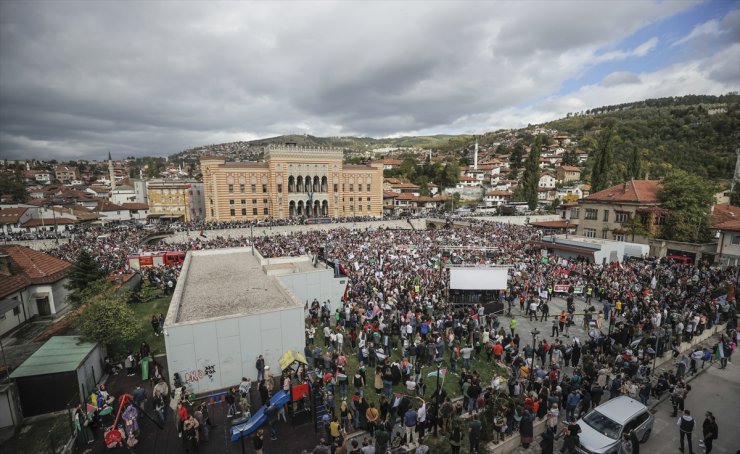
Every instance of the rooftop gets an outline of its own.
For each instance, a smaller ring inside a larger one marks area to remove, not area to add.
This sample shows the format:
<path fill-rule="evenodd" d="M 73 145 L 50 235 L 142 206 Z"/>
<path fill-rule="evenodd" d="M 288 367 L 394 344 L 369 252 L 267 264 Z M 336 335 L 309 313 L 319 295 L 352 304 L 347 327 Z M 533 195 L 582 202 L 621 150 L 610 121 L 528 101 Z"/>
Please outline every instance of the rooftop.
<path fill-rule="evenodd" d="M 659 193 L 661 186 L 661 182 L 657 180 L 632 180 L 622 184 L 616 185 L 590 195 L 583 200 L 587 202 L 590 201 L 604 202 L 625 203 L 654 204 L 660 204 Z"/>
<path fill-rule="evenodd" d="M 273 277 L 267 277 L 257 257 L 252 255 L 251 248 L 243 248 L 218 249 L 188 252 L 166 320 L 167 325 L 191 322 L 207 319 L 278 311 L 302 305 Z"/>
<path fill-rule="evenodd" d="M 85 342 L 78 336 L 55 336 L 50 339 L 16 369 L 9 377 L 14 379 L 23 377 L 52 374 L 73 371 L 77 369 L 87 357 L 96 347 L 96 343 Z"/>

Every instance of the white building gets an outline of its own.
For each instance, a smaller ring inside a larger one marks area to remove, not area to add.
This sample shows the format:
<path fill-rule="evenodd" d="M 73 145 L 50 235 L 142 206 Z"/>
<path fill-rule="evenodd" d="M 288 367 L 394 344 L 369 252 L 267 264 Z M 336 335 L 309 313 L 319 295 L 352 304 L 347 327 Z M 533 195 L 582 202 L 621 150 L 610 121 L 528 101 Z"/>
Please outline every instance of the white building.
<path fill-rule="evenodd" d="M 486 206 L 496 206 L 508 203 L 511 199 L 512 194 L 510 191 L 492 190 L 486 193 L 484 197 L 484 202 Z"/>
<path fill-rule="evenodd" d="M 279 358 L 288 350 L 302 352 L 305 344 L 304 303 L 278 278 L 266 275 L 258 257 L 253 255 L 250 247 L 216 250 L 192 251 L 187 254 L 166 318 L 164 328 L 168 367 L 171 378 L 176 373 L 193 393 L 202 393 L 226 388 L 240 382 L 242 377 L 257 378 L 255 363 L 258 355 L 262 355 L 274 374 L 280 375 Z"/>
<path fill-rule="evenodd" d="M 21 245 L 5 245 L 0 247 L 0 336 L 20 325 L 35 316 L 54 316 L 67 308 L 66 298 L 69 291 L 65 288 L 67 281 L 66 274 L 72 264 Z"/>
<path fill-rule="evenodd" d="M 538 188 L 550 189 L 554 189 L 557 182 L 554 176 L 548 173 L 543 173 L 540 177 L 538 184 Z"/>

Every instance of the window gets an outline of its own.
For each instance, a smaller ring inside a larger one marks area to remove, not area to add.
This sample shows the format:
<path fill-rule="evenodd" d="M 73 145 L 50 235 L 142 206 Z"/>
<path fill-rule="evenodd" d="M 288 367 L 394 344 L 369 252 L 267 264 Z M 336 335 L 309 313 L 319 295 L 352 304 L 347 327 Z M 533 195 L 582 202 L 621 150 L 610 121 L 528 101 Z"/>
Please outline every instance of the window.
<path fill-rule="evenodd" d="M 358 208 L 359 211 L 362 211 L 362 205 L 359 205 Z"/>
<path fill-rule="evenodd" d="M 371 210 L 371 206 L 369 203 L 367 206 L 367 211 L 370 212 Z"/>
<path fill-rule="evenodd" d="M 629 219 L 629 213 L 627 212 L 616 212 L 615 215 L 615 221 L 619 223 L 624 223 L 628 221 Z"/>
<path fill-rule="evenodd" d="M 235 216 L 235 210 L 236 209 L 232 208 L 230 210 L 230 216 L 233 216 L 231 217 Z"/>
<path fill-rule="evenodd" d="M 604 210 L 603 220 L 604 222 L 608 222 L 609 220 L 609 210 Z"/>
<path fill-rule="evenodd" d="M 358 192 L 362 192 L 362 184 L 360 183 L 358 183 Z"/>
<path fill-rule="evenodd" d="M 282 185 L 283 184 L 279 183 L 277 185 L 277 191 L 278 193 L 282 193 Z"/>
<path fill-rule="evenodd" d="M 732 237 L 731 244 L 736 245 L 740 245 L 740 235 L 735 235 Z"/>
<path fill-rule="evenodd" d="M 228 187 L 228 191 L 229 193 L 233 193 L 234 187 L 234 185 L 233 184 L 229 184 Z"/>
<path fill-rule="evenodd" d="M 241 210 L 241 212 L 242 216 L 246 216 L 247 214 L 247 210 L 244 206 Z"/>
<path fill-rule="evenodd" d="M 585 211 L 585 219 L 588 220 L 596 220 L 598 211 L 599 210 L 587 208 Z"/>
<path fill-rule="evenodd" d="M 245 192 L 245 184 L 240 184 L 240 192 L 243 193 Z"/>
<path fill-rule="evenodd" d="M 258 210 L 255 206 L 253 209 L 253 215 L 257 215 L 258 214 Z"/>
<path fill-rule="evenodd" d="M 589 238 L 595 238 L 596 236 L 596 229 L 592 228 L 584 228 L 583 235 L 584 233 L 584 237 Z"/>
<path fill-rule="evenodd" d="M 234 199 L 230 199 L 229 202 L 230 205 L 234 205 L 235 201 Z"/>
<path fill-rule="evenodd" d="M 266 193 L 267 191 L 267 184 L 264 184 L 263 182 L 262 187 L 262 193 Z"/>
<path fill-rule="evenodd" d="M 266 206 L 263 211 L 264 213 L 264 215 L 268 215 L 269 214 L 269 210 Z"/>
<path fill-rule="evenodd" d="M 614 234 L 613 236 L 613 240 L 616 241 L 625 241 L 625 236 L 622 234 Z"/>
<path fill-rule="evenodd" d="M 355 198 L 351 197 L 349 199 L 350 203 L 353 203 L 354 199 Z"/>
<path fill-rule="evenodd" d="M 13 315 L 16 316 L 20 314 L 20 306 L 17 306 L 13 308 Z"/>
<path fill-rule="evenodd" d="M 257 199 L 252 199 L 252 204 L 255 205 L 257 204 Z"/>
<path fill-rule="evenodd" d="M 256 184 L 251 184 L 251 191 L 253 194 L 256 193 Z"/>
<path fill-rule="evenodd" d="M 266 205 L 268 204 L 268 199 L 266 198 L 264 199 L 263 200 L 263 204 Z"/>
<path fill-rule="evenodd" d="M 607 228 L 603 228 L 605 229 L 602 229 L 602 233 L 601 238 L 603 239 L 607 239 L 609 230 Z"/>
<path fill-rule="evenodd" d="M 333 185 L 333 190 L 335 193 L 338 192 L 338 185 L 339 184 L 335 183 Z"/>
<path fill-rule="evenodd" d="M 370 202 L 371 200 L 371 198 L 369 197 L 367 197 L 367 202 Z"/>
<path fill-rule="evenodd" d="M 246 199 L 241 199 L 241 204 L 244 205 L 246 204 Z"/>
<path fill-rule="evenodd" d="M 354 191 L 354 185 L 355 184 L 351 183 L 349 185 L 349 191 L 352 192 Z"/>

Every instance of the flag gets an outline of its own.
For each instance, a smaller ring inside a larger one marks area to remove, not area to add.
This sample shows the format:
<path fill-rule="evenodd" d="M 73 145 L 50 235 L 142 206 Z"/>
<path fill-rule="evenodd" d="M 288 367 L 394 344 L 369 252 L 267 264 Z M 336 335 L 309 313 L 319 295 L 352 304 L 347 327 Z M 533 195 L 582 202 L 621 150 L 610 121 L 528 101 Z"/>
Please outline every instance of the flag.
<path fill-rule="evenodd" d="M 434 264 L 434 268 L 436 269 L 440 269 L 441 267 L 441 263 L 439 259 L 437 259 Z"/>
<path fill-rule="evenodd" d="M 199 235 L 200 236 L 204 238 L 208 238 L 207 237 L 204 233 L 204 231 L 202 228 Z"/>
<path fill-rule="evenodd" d="M 439 368 L 439 373 L 440 377 L 444 380 L 445 376 L 446 376 L 447 370 L 446 368 L 441 368 L 440 370 Z M 433 370 L 427 374 L 427 377 L 436 377 L 438 373 L 438 371 L 437 370 Z"/>

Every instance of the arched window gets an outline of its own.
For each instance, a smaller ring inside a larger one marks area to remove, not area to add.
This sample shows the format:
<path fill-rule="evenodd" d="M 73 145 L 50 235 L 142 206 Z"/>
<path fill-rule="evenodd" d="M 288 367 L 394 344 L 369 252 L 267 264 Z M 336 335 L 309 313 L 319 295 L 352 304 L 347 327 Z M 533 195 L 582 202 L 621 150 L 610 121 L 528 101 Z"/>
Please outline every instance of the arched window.
<path fill-rule="evenodd" d="M 297 186 L 296 191 L 299 192 L 303 192 L 303 178 L 302 176 L 298 176 L 297 179 Z"/>
<path fill-rule="evenodd" d="M 324 193 L 328 192 L 328 180 L 326 176 L 323 176 L 321 179 L 321 192 Z"/>
<path fill-rule="evenodd" d="M 288 192 L 290 193 L 295 192 L 295 180 L 294 176 L 289 176 L 288 181 Z"/>

